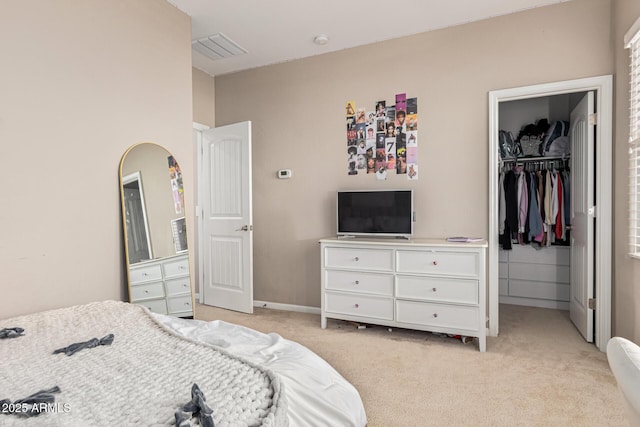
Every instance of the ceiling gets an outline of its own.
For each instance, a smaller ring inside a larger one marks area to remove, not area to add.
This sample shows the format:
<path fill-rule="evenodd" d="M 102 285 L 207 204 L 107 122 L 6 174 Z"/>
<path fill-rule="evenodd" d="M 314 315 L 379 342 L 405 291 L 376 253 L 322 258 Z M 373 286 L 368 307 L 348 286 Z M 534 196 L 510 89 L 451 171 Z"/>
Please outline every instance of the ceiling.
<path fill-rule="evenodd" d="M 247 52 L 221 59 L 212 60 L 192 49 L 192 66 L 214 76 L 302 58 L 466 23 L 566 1 L 559 0 L 406 0 L 395 2 L 387 0 L 240 0 L 167 0 L 192 18 L 192 41 L 220 33 L 230 39 Z M 325 45 L 314 44 L 314 37 L 324 33 L 329 39 Z"/>

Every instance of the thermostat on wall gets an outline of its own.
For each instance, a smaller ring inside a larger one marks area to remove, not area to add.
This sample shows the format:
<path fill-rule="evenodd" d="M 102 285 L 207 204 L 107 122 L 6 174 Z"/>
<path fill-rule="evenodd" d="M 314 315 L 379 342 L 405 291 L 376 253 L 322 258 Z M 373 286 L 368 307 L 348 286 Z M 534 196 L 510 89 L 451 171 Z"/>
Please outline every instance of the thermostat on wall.
<path fill-rule="evenodd" d="M 277 174 L 278 178 L 283 179 L 287 179 L 292 177 L 292 171 L 289 169 L 281 169 L 283 170 L 278 170 Z"/>

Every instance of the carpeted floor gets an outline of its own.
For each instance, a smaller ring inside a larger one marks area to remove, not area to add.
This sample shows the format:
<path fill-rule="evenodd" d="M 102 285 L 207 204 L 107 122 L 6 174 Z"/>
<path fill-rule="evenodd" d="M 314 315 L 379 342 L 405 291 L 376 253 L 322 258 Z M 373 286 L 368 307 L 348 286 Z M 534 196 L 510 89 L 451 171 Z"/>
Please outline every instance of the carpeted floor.
<path fill-rule="evenodd" d="M 604 354 L 592 344 L 586 343 L 571 323 L 566 311 L 507 305 L 500 305 L 500 337 L 488 337 L 487 353 L 480 353 L 475 343 L 464 344 L 459 340 L 440 337 L 430 333 L 369 325 L 366 329 L 358 329 L 354 323 L 329 319 L 327 330 L 320 329 L 320 315 L 258 308 L 250 315 L 197 304 L 195 318 L 203 320 L 219 319 L 243 325 L 264 332 L 275 332 L 288 339 L 296 341 L 311 349 L 331 364 L 359 390 L 369 419 L 368 427 L 479 426 L 626 426 L 621 399 Z"/>

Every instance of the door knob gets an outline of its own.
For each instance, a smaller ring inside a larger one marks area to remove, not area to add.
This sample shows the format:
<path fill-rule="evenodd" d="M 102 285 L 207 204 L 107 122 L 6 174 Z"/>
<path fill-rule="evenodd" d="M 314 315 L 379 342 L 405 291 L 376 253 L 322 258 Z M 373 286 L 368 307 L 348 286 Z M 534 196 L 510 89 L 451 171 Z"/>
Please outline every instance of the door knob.
<path fill-rule="evenodd" d="M 245 225 L 243 226 L 239 229 L 235 230 L 238 231 L 247 231 L 253 228 L 251 227 L 253 226 Z"/>

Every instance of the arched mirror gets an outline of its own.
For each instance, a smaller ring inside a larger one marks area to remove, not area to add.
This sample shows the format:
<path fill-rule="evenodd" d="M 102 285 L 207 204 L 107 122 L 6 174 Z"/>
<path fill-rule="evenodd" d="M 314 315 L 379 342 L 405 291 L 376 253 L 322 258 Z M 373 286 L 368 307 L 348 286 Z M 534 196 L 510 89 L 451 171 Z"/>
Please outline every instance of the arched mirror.
<path fill-rule="evenodd" d="M 178 162 L 164 147 L 153 143 L 140 143 L 129 148 L 123 156 L 120 165 L 120 184 L 126 259 L 130 302 L 143 305 L 154 312 L 182 317 L 193 317 L 193 295 L 190 275 L 182 175 Z"/>

